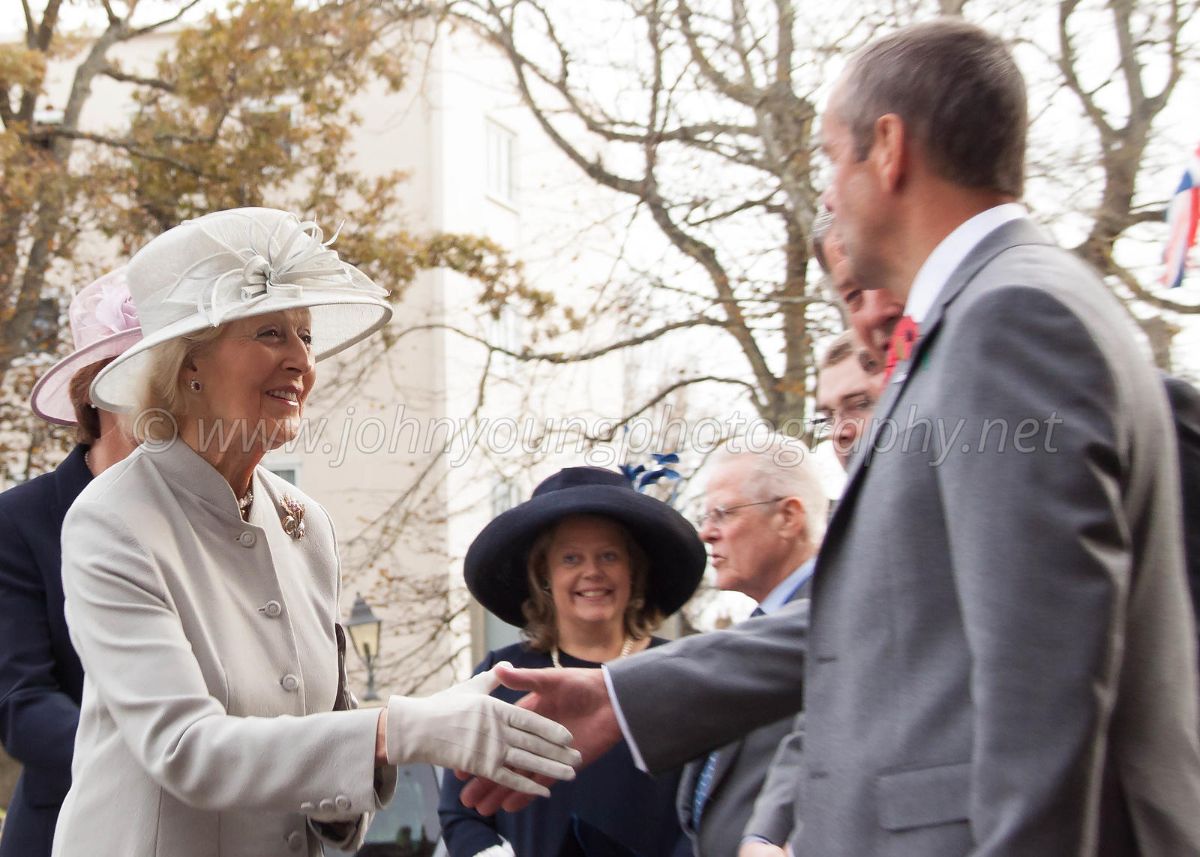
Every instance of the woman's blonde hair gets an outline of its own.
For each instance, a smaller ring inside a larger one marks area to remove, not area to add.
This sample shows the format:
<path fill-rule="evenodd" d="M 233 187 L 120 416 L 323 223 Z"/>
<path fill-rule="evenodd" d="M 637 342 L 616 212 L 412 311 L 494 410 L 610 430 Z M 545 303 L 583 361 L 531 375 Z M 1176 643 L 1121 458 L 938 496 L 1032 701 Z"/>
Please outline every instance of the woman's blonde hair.
<path fill-rule="evenodd" d="M 179 419 L 187 414 L 187 402 L 185 385 L 181 377 L 182 370 L 201 351 L 224 335 L 227 325 L 207 328 L 172 339 L 150 350 L 147 356 L 148 361 L 138 395 L 133 426 L 134 435 L 139 442 L 164 442 L 173 439 L 177 432 Z"/>
<path fill-rule="evenodd" d="M 527 568 L 527 578 L 530 594 L 521 607 L 526 620 L 522 635 L 531 649 L 546 652 L 559 645 L 553 596 L 550 590 L 548 552 L 558 529 L 567 518 L 562 518 L 540 533 L 531 546 Z M 624 631 L 627 637 L 637 640 L 645 638 L 658 628 L 664 618 L 660 611 L 646 602 L 646 589 L 650 571 L 648 557 L 626 526 L 613 518 L 603 517 L 617 526 L 622 536 L 629 558 L 631 585 L 630 599 L 623 616 Z"/>

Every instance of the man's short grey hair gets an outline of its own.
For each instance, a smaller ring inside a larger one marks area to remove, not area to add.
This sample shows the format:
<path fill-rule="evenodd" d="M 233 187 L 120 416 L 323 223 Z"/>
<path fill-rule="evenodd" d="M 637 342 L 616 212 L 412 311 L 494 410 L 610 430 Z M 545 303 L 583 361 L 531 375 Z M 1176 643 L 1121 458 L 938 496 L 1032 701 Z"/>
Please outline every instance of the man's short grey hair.
<path fill-rule="evenodd" d="M 877 118 L 890 113 L 897 114 L 925 154 L 933 173 L 959 186 L 1022 197 L 1028 111 L 1024 80 L 1005 42 L 980 28 L 957 18 L 940 18 L 908 26 L 873 42 L 858 51 L 849 61 L 838 101 L 839 118 L 849 126 L 858 161 L 865 160 L 874 143 Z"/>
<path fill-rule="evenodd" d="M 720 466 L 731 460 L 745 460 L 751 462 L 743 488 L 748 501 L 795 497 L 803 504 L 807 519 L 809 544 L 815 549 L 819 548 L 825 533 L 830 503 L 821 481 L 812 453 L 801 440 L 774 433 L 763 444 L 756 436 L 751 445 L 746 438 L 730 442 L 717 453 L 715 465 Z"/>

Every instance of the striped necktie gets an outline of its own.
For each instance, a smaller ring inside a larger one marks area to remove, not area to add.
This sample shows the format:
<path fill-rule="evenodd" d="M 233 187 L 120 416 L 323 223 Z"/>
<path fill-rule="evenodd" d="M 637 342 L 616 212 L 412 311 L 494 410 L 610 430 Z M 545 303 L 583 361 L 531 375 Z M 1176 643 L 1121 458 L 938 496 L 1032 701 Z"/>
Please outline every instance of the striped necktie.
<path fill-rule="evenodd" d="M 712 783 L 719 757 L 719 751 L 713 751 L 708 756 L 697 779 L 692 802 L 692 826 L 694 830 L 699 831 L 702 814 Z"/>

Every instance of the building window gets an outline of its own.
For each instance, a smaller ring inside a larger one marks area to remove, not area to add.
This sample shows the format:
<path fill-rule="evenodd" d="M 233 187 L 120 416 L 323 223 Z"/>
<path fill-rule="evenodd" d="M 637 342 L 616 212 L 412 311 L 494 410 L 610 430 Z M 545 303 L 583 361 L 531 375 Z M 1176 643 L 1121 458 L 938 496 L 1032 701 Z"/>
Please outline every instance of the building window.
<path fill-rule="evenodd" d="M 521 641 L 521 629 L 508 624 L 489 612 L 485 612 L 484 643 L 485 651 L 493 651 Z"/>
<path fill-rule="evenodd" d="M 509 305 L 504 305 L 500 310 L 498 317 L 491 324 L 490 341 L 497 347 L 505 351 L 495 355 L 496 360 L 495 367 L 501 372 L 515 372 L 521 361 L 509 355 L 522 353 L 524 325 L 522 316 Z"/>
<path fill-rule="evenodd" d="M 273 462 L 268 460 L 263 463 L 266 469 L 275 475 L 295 486 L 299 487 L 299 476 L 300 466 L 298 462 L 294 461 L 281 461 Z"/>
<path fill-rule="evenodd" d="M 293 485 L 296 485 L 297 473 L 294 468 L 280 468 L 276 469 L 272 468 L 271 472 Z"/>
<path fill-rule="evenodd" d="M 494 518 L 514 507 L 520 502 L 517 485 L 507 480 L 502 479 L 493 484 L 491 495 L 491 517 Z"/>
<path fill-rule="evenodd" d="M 485 141 L 486 149 L 486 184 L 487 194 L 497 201 L 508 206 L 515 206 L 516 199 L 515 188 L 516 136 L 513 132 L 489 119 L 486 123 Z"/>

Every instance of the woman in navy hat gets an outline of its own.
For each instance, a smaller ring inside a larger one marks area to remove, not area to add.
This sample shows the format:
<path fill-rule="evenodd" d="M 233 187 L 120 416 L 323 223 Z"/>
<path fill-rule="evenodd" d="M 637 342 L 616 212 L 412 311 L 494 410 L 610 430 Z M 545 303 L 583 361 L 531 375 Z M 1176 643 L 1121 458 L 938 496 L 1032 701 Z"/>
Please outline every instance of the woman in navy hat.
<path fill-rule="evenodd" d="M 605 663 L 665 642 L 650 635 L 665 617 L 680 608 L 698 587 L 707 557 L 694 528 L 670 506 L 634 490 L 625 476 L 595 467 L 566 468 L 540 483 L 530 500 L 498 516 L 478 535 L 466 554 L 464 573 L 469 590 L 488 609 L 507 623 L 523 627 L 523 642 L 489 653 L 475 671 L 486 671 L 502 660 L 522 668 L 599 667 Z M 445 778 L 439 812 L 450 857 L 564 857 L 568 855 L 661 857 L 691 852 L 677 822 L 674 801 L 679 776 L 651 777 L 637 768 L 624 742 L 568 782 L 556 785 L 549 796 L 520 811 L 486 818 L 460 804 L 461 781 Z M 499 687 L 493 695 L 514 703 L 522 693 Z"/>

